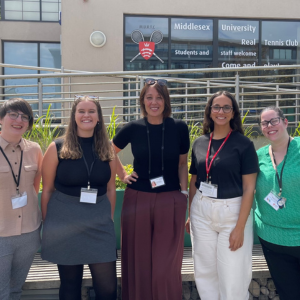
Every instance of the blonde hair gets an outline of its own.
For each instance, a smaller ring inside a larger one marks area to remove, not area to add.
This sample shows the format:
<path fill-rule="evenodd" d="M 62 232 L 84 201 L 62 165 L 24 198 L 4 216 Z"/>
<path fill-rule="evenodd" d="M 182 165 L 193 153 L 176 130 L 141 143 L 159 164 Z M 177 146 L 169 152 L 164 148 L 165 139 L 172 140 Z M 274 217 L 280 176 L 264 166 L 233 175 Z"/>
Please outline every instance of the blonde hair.
<path fill-rule="evenodd" d="M 75 120 L 75 115 L 77 106 L 80 102 L 87 101 L 91 101 L 96 105 L 98 114 L 99 121 L 95 127 L 93 136 L 94 138 L 94 148 L 99 157 L 103 161 L 109 161 L 113 160 L 114 156 L 114 152 L 110 141 L 109 140 L 103 118 L 102 111 L 99 101 L 89 97 L 90 96 L 82 96 L 75 99 L 71 111 L 71 115 L 67 129 L 65 135 L 61 138 L 63 138 L 63 144 L 58 156 L 62 159 L 78 159 L 82 157 L 82 150 L 78 139 L 77 130 L 77 124 Z"/>

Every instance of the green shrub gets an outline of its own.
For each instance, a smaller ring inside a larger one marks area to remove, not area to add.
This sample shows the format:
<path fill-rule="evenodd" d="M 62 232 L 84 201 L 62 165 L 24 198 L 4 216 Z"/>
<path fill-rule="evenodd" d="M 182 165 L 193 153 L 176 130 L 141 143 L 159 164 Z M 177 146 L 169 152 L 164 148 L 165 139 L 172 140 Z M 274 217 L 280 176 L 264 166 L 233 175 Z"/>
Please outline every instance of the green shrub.
<path fill-rule="evenodd" d="M 257 131 L 253 130 L 253 125 L 247 125 L 246 127 L 245 122 L 246 118 L 249 112 L 249 111 L 248 109 L 242 120 L 242 123 L 244 131 L 244 135 L 249 138 L 251 138 L 254 133 L 257 133 Z"/>
<path fill-rule="evenodd" d="M 115 115 L 115 108 L 116 106 L 113 107 L 112 113 L 110 117 L 110 122 L 107 127 L 107 132 L 110 140 L 112 140 L 116 134 L 116 130 L 120 124 L 119 122 L 118 124 L 118 115 Z"/>
<path fill-rule="evenodd" d="M 291 136 L 296 137 L 300 136 L 300 121 L 298 125 L 298 126 L 292 134 L 291 132 Z"/>
<path fill-rule="evenodd" d="M 26 132 L 23 136 L 25 139 L 36 142 L 40 145 L 41 149 L 44 154 L 46 150 L 52 141 L 57 138 L 59 133 L 58 130 L 58 126 L 54 127 L 54 128 L 51 126 L 53 118 L 50 113 L 50 111 L 51 105 L 49 105 L 46 115 L 41 116 L 35 121 L 31 130 L 31 131 Z"/>
<path fill-rule="evenodd" d="M 117 174 L 116 179 L 116 189 L 125 189 L 127 185 L 128 184 L 123 183 Z M 133 171 L 133 166 L 129 164 L 127 165 L 125 165 L 124 168 L 127 173 L 127 174 L 131 174 Z"/>

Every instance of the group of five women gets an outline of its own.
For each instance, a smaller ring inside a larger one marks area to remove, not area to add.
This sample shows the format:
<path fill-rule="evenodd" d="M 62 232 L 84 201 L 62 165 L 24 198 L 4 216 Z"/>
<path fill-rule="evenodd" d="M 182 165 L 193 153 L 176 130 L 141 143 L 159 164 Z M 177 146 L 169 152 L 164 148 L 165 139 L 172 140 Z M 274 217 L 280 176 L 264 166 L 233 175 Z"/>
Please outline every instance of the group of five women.
<path fill-rule="evenodd" d="M 96 299 L 116 299 L 116 243 L 113 219 L 116 199 L 115 182 L 116 172 L 126 185 L 121 218 L 122 234 L 121 240 L 122 256 L 122 300 L 178 300 L 182 298 L 181 270 L 184 242 L 184 227 L 191 234 L 196 284 L 202 300 L 248 300 L 248 288 L 252 275 L 253 215 L 251 211 L 253 198 L 256 198 L 255 224 L 269 268 L 281 300 L 300 300 L 300 234 L 299 207 L 300 191 L 298 184 L 300 177 L 300 138 L 290 138 L 287 132 L 287 120 L 279 108 L 269 107 L 263 110 L 260 116 L 261 131 L 271 144 L 255 152 L 252 142 L 244 135 L 237 101 L 229 92 L 223 91 L 214 94 L 206 104 L 202 135 L 193 144 L 190 170 L 191 178 L 188 193 L 188 175 L 187 158 L 190 145 L 188 127 L 184 122 L 171 118 L 171 103 L 166 80 L 148 78 L 140 94 L 140 105 L 144 118 L 126 124 L 110 142 L 108 138 L 99 101 L 90 96 L 78 96 L 73 103 L 69 125 L 64 136 L 53 142 L 46 151 L 44 158 L 38 145 L 21 137 L 33 125 L 33 115 L 30 105 L 23 99 L 9 99 L 0 109 L 1 136 L 0 140 L 0 300 L 20 299 L 21 291 L 35 253 L 40 245 L 40 225 L 43 218 L 42 258 L 57 264 L 61 282 L 59 294 L 61 300 L 80 300 L 83 265 L 88 264 L 91 272 Z M 134 172 L 128 175 L 116 155 L 130 143 L 134 161 Z M 39 211 L 37 197 L 41 176 L 43 177 L 42 216 Z M 189 218 L 185 221 L 189 197 Z"/>

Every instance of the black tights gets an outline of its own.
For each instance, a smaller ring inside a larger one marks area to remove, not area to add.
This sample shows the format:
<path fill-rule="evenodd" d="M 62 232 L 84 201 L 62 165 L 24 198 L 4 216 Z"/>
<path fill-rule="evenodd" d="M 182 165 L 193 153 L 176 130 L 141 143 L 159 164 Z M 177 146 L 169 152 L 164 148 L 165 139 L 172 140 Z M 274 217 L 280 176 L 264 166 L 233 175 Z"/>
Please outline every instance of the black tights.
<path fill-rule="evenodd" d="M 96 296 L 96 300 L 115 300 L 116 298 L 117 283 L 116 276 L 116 262 L 114 262 L 91 264 L 89 266 L 92 276 L 93 286 Z M 59 293 L 59 300 L 81 300 L 81 290 L 83 271 L 83 265 L 58 265 L 58 269 L 60 277 L 61 283 Z"/>

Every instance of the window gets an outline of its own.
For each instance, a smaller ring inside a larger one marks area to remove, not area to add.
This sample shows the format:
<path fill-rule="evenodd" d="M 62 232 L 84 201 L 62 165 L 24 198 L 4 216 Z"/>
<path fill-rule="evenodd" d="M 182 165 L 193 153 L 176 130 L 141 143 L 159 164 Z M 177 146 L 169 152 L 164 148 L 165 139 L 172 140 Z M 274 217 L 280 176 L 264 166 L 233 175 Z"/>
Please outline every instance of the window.
<path fill-rule="evenodd" d="M 300 44 L 299 38 L 300 28 L 300 22 L 269 21 L 262 21 L 262 65 L 268 66 L 266 65 L 293 64 L 299 64 L 300 58 L 299 54 Z"/>
<path fill-rule="evenodd" d="M 124 70 L 148 70 L 220 67 L 224 68 L 237 67 L 273 66 L 291 64 L 300 64 L 300 21 L 285 21 L 279 20 L 275 21 L 246 19 L 202 18 L 143 16 L 125 16 L 124 29 Z M 151 57 L 143 56 L 144 47 L 139 48 L 141 41 L 152 41 L 151 35 L 156 32 L 161 32 L 162 39 L 155 42 L 151 50 Z M 249 70 L 247 75 L 256 75 Z M 136 32 L 138 36 L 131 36 Z M 235 75 L 227 73 L 228 76 Z"/>
<path fill-rule="evenodd" d="M 168 54 L 169 47 L 168 42 L 169 38 L 168 33 L 168 18 L 152 17 L 126 17 L 125 26 L 125 70 L 140 69 L 148 70 L 150 69 L 155 70 L 168 69 Z"/>
<path fill-rule="evenodd" d="M 4 63 L 38 67 L 61 68 L 60 43 L 38 43 L 34 42 L 30 43 L 18 42 L 4 42 Z M 8 79 L 4 81 L 5 89 L 4 88 L 5 100 L 14 97 L 21 97 L 25 99 L 37 99 L 38 87 L 37 89 L 38 79 L 34 78 L 28 79 Z M 48 85 L 43 87 L 43 93 L 47 93 L 43 98 L 53 99 L 53 101 L 51 109 L 55 109 L 59 110 L 61 107 L 61 103 L 55 103 L 55 98 L 61 98 L 60 90 L 61 91 L 59 78 L 46 78 L 41 80 L 42 83 Z M 48 72 L 42 71 L 12 68 L 4 68 L 4 75 L 23 74 L 31 74 L 46 73 Z M 32 109 L 37 110 L 38 108 L 38 104 L 32 104 Z M 60 116 L 60 112 L 57 110 L 56 117 Z M 47 109 L 48 103 L 42 108 Z M 28 85 L 23 88 L 22 85 Z"/>
<path fill-rule="evenodd" d="M 34 21 L 54 21 L 54 22 L 59 20 L 59 13 L 61 10 L 61 0 L 5 0 L 2 2 L 4 5 L 4 9 L 2 13 L 4 15 L 2 19 L 7 20 L 13 20 Z"/>
<path fill-rule="evenodd" d="M 185 18 L 171 18 L 171 69 L 190 68 L 194 68 L 198 67 L 200 68 L 212 66 L 213 50 L 213 20 L 209 19 L 205 19 L 193 18 L 189 19 Z"/>
<path fill-rule="evenodd" d="M 228 67 L 232 66 L 243 67 L 253 67 L 258 65 L 259 34 L 259 21 L 243 20 L 218 20 L 218 67 Z"/>

